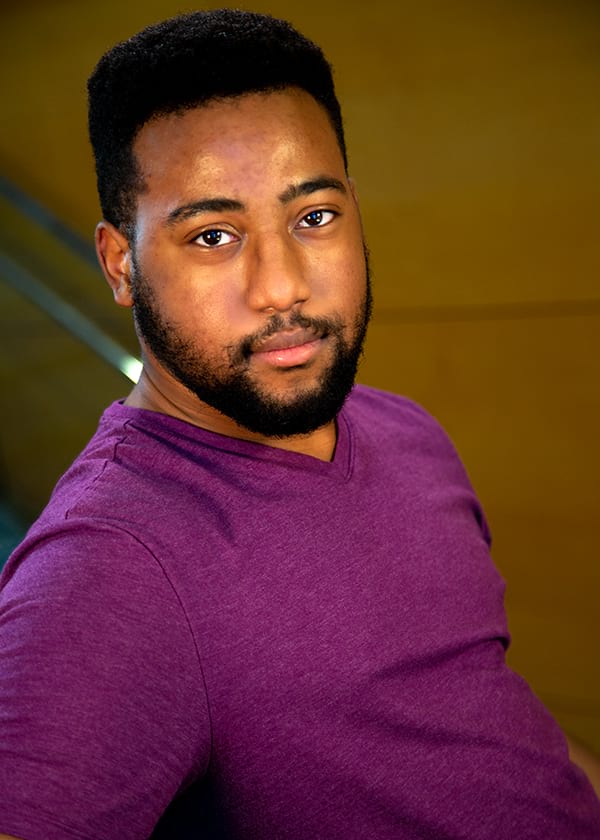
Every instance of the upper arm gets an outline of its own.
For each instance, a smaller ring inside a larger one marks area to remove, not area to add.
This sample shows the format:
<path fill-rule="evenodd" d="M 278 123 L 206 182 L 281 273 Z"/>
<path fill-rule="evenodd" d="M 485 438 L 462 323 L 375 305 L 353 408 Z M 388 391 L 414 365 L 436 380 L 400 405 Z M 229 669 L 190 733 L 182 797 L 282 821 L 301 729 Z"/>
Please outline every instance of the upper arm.
<path fill-rule="evenodd" d="M 111 528 L 78 534 L 61 535 L 33 550 L 7 581 L 0 599 L 0 648 L 3 664 L 0 680 L 0 716 L 3 720 L 3 736 L 0 751 L 0 829 L 46 840 L 70 838 L 146 837 L 180 786 L 201 769 L 209 738 L 206 706 L 194 642 L 180 605 L 157 562 L 132 538 Z"/>

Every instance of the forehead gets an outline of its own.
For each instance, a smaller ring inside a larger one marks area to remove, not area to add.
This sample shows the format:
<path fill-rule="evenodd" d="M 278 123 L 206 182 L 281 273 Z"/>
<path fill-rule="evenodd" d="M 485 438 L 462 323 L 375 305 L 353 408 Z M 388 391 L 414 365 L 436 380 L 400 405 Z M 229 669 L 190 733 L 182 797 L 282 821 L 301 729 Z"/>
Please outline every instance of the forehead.
<path fill-rule="evenodd" d="M 327 174 L 340 178 L 344 176 L 344 163 L 335 132 L 325 109 L 310 95 L 300 89 L 291 88 L 276 92 L 248 94 L 240 97 L 216 101 L 181 113 L 155 118 L 141 129 L 134 143 L 134 151 L 145 185 L 144 194 L 162 195 L 167 202 L 169 194 L 198 190 L 234 195 L 241 190 L 261 189 L 267 180 L 278 181 L 280 190 L 282 181 Z"/>

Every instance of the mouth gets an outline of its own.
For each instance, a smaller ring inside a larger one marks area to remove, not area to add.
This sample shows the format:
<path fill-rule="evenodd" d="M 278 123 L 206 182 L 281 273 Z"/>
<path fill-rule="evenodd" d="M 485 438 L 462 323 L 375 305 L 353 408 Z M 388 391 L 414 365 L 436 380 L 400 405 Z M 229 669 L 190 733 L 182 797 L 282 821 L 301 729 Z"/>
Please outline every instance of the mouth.
<path fill-rule="evenodd" d="M 284 330 L 274 334 L 259 342 L 252 349 L 252 356 L 256 361 L 265 363 L 271 366 L 282 368 L 294 367 L 305 364 L 313 359 L 326 339 L 326 335 L 319 335 L 308 329 L 295 328 L 290 330 Z"/>

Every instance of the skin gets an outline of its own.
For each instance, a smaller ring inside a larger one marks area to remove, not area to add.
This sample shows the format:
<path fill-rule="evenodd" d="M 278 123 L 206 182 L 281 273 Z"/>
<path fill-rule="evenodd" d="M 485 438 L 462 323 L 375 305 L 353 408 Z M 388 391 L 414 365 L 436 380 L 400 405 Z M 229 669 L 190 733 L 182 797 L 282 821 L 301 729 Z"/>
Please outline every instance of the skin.
<path fill-rule="evenodd" d="M 99 223 L 95 237 L 100 262 L 118 305 L 133 306 L 131 278 L 135 265 L 145 277 L 159 311 L 187 343 L 191 344 L 215 371 L 227 371 L 233 349 L 250 336 L 259 336 L 278 314 L 284 326 L 267 340 L 254 342 L 248 364 L 249 375 L 261 390 L 283 402 L 292 401 L 300 390 L 312 388 L 333 359 L 334 339 L 291 325 L 294 312 L 307 317 L 337 319 L 342 325 L 343 340 L 351 342 L 365 297 L 366 275 L 361 222 L 354 188 L 347 176 L 335 134 L 324 109 L 309 95 L 295 88 L 273 93 L 245 95 L 154 120 L 142 127 L 133 146 L 146 185 L 138 196 L 134 243 L 106 221 Z M 335 420 L 308 434 L 275 439 L 248 430 L 195 396 L 167 370 L 141 338 L 144 371 L 125 403 L 176 417 L 211 431 L 299 452 L 326 460 L 332 457 L 336 442 Z"/>

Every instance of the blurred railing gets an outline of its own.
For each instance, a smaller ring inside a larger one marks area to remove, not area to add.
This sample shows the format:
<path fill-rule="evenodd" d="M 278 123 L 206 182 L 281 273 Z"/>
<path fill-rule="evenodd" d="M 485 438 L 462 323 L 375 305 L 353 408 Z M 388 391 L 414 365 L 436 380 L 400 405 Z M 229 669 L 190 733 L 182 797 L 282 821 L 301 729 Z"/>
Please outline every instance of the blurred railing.
<path fill-rule="evenodd" d="M 102 411 L 111 401 L 123 397 L 137 378 L 141 366 L 134 354 L 135 340 L 128 313 L 117 308 L 96 264 L 93 248 L 12 184 L 0 177 L 0 376 L 1 395 L 0 452 L 0 565 L 26 527 L 44 506 L 57 479 L 92 434 Z"/>

